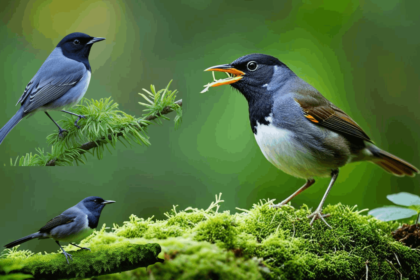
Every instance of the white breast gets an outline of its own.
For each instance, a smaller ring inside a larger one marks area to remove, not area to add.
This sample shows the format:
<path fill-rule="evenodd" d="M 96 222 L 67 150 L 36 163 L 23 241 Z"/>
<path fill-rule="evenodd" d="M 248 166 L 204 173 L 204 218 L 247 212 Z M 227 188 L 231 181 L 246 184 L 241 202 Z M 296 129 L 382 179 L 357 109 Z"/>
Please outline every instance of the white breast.
<path fill-rule="evenodd" d="M 91 78 L 91 73 L 92 72 L 88 71 L 87 72 L 83 78 L 82 78 L 84 86 L 81 91 L 81 93 L 78 97 L 74 104 L 76 104 L 82 99 L 86 92 L 89 86 Z"/>
<path fill-rule="evenodd" d="M 308 179 L 317 176 L 329 176 L 330 170 L 323 168 L 319 165 L 311 154 L 309 150 L 299 143 L 297 141 L 294 137 L 294 133 L 289 130 L 274 126 L 272 123 L 272 114 L 265 119 L 270 123 L 267 125 L 262 125 L 257 122 L 255 138 L 262 152 L 269 162 L 284 172 L 293 176 Z"/>

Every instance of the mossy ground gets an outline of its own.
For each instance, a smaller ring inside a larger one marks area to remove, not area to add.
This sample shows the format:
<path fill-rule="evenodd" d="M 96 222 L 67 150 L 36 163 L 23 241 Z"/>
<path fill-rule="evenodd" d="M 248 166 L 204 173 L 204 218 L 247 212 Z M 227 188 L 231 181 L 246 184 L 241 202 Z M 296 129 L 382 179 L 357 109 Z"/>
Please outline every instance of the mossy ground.
<path fill-rule="evenodd" d="M 98 234 L 85 240 L 81 245 L 106 242 L 106 238 L 120 238 L 134 240 L 141 243 L 159 243 L 163 249 L 160 255 L 166 262 L 124 273 L 101 276 L 95 279 L 272 279 L 365 279 L 368 270 L 368 279 L 420 279 L 420 250 L 407 247 L 394 240 L 390 232 L 398 227 L 397 222 L 383 222 L 357 211 L 356 207 L 350 207 L 339 204 L 327 206 L 323 212 L 332 214 L 327 220 L 333 228 L 329 228 L 319 220 L 311 227 L 306 217 L 312 211 L 306 206 L 297 209 L 287 206 L 280 209 L 271 209 L 268 202 L 260 202 L 250 210 L 244 210 L 234 214 L 219 211 L 220 196 L 208 209 L 202 210 L 189 208 L 183 211 L 172 210 L 165 220 L 144 219 L 133 216 L 121 226 L 114 225 L 112 232 Z"/>

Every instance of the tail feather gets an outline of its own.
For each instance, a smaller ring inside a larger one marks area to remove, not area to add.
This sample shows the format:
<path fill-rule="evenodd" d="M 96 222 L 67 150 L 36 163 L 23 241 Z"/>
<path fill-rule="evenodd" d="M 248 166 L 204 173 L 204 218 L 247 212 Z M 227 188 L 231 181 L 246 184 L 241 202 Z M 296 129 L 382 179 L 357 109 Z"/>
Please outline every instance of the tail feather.
<path fill-rule="evenodd" d="M 42 235 L 38 232 L 33 234 L 32 234 L 19 239 L 5 245 L 4 247 L 7 248 L 12 248 L 16 246 L 26 242 L 33 239 L 41 236 Z"/>
<path fill-rule="evenodd" d="M 374 157 L 373 162 L 378 165 L 384 169 L 388 172 L 393 174 L 397 176 L 403 176 L 407 175 L 412 177 L 416 175 L 420 171 L 416 167 L 409 163 L 401 159 L 396 156 L 391 154 L 376 147 L 372 146 L 368 148 L 372 153 Z"/>
<path fill-rule="evenodd" d="M 22 106 L 17 112 L 0 130 L 0 144 L 1 144 L 10 131 L 22 120 L 24 114 L 24 110 Z"/>

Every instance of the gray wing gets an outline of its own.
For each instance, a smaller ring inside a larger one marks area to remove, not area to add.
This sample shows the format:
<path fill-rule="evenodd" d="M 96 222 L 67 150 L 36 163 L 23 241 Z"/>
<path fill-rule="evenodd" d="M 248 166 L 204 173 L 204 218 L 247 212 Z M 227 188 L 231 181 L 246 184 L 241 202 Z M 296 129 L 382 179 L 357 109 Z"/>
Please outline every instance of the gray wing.
<path fill-rule="evenodd" d="M 55 50 L 46 60 L 32 80 L 30 81 L 18 102 L 25 106 L 25 113 L 33 111 L 61 97 L 78 83 L 83 77 L 86 74 L 87 70 L 83 63 L 78 62 L 74 60 L 69 59 L 61 54 L 53 54 L 58 50 Z"/>
<path fill-rule="evenodd" d="M 47 222 L 45 226 L 44 226 L 38 231 L 41 232 L 48 232 L 52 229 L 56 227 L 61 225 L 70 223 L 74 221 L 76 217 L 76 214 L 72 215 L 69 215 L 64 213 L 60 215 L 55 217 L 48 222 Z"/>

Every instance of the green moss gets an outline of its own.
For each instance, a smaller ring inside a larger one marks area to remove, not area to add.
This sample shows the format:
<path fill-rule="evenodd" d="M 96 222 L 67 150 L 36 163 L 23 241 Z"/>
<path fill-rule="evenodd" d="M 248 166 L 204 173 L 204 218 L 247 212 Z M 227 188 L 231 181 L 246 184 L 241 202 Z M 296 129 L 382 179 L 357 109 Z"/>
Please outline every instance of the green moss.
<path fill-rule="evenodd" d="M 164 254 L 165 259 L 165 263 L 155 265 L 148 271 L 142 269 L 118 275 L 111 275 L 100 278 L 103 279 L 175 279 L 179 280 L 184 279 L 198 279 L 202 280 L 209 279 L 231 279 L 244 280 L 263 279 L 262 275 L 260 274 L 257 261 L 250 259 L 247 260 L 235 257 L 233 252 L 224 250 L 207 242 L 199 242 L 186 238 L 170 238 L 160 241 L 163 250 L 168 252 Z"/>
<path fill-rule="evenodd" d="M 231 216 L 227 211 L 218 215 L 208 217 L 208 219 L 198 224 L 194 229 L 194 235 L 193 239 L 199 241 L 207 241 L 211 243 L 217 243 L 227 248 L 233 248 L 236 241 L 236 235 L 238 234 L 238 230 L 235 226 L 235 216 Z"/>
<path fill-rule="evenodd" d="M 20 264 L 22 267 L 11 270 L 21 273 L 26 273 L 34 275 L 38 279 L 64 279 L 78 277 L 82 277 L 119 272 L 134 269 L 140 267 L 145 267 L 158 261 L 157 257 L 161 250 L 160 246 L 155 243 L 147 243 L 141 240 L 124 238 L 111 233 L 105 232 L 105 226 L 101 230 L 96 232 L 81 243 L 82 246 L 90 248 L 92 251 L 80 250 L 73 246 L 66 246 L 65 250 L 72 255 L 72 259 L 68 265 L 64 256 L 59 253 L 31 254 L 26 251 L 19 251 L 16 247 L 12 249 L 7 249 L 0 262 L 0 274 L 6 273 L 5 268 Z"/>
<path fill-rule="evenodd" d="M 327 220 L 333 226 L 332 230 L 317 220 L 312 228 L 306 216 L 311 212 L 306 205 L 298 209 L 288 206 L 278 209 L 269 208 L 270 201 L 260 202 L 251 209 L 232 214 L 227 211 L 219 212 L 219 206 L 222 201 L 219 195 L 207 210 L 188 208 L 183 211 L 177 211 L 175 207 L 166 216 L 165 220 L 143 219 L 133 215 L 122 226 L 114 225 L 113 232 L 97 234 L 83 241 L 82 246 L 90 245 L 99 248 L 103 246 L 122 244 L 121 251 L 111 248 L 103 248 L 104 252 L 116 250 L 115 256 L 112 252 L 101 257 L 103 261 L 107 260 L 114 265 L 120 255 L 128 257 L 133 252 L 125 252 L 125 244 L 159 243 L 163 249 L 159 256 L 166 262 L 149 266 L 148 270 L 138 269 L 127 272 L 98 277 L 102 279 L 365 279 L 368 265 L 368 279 L 394 279 L 401 276 L 410 279 L 420 279 L 420 251 L 405 246 L 392 239 L 391 232 L 399 226 L 397 222 L 382 222 L 371 216 L 365 215 L 354 207 L 350 207 L 339 204 L 327 206 L 323 212 L 332 214 Z M 61 263 L 64 263 L 64 257 L 59 255 Z M 106 266 L 97 266 L 96 271 Z M 31 253 L 24 252 L 18 254 L 27 255 Z M 84 275 L 89 275 L 86 267 Z M 79 252 L 87 256 L 88 252 Z"/>
<path fill-rule="evenodd" d="M 327 206 L 324 212 L 332 214 L 328 221 L 334 228 L 330 229 L 317 220 L 312 228 L 306 216 L 311 212 L 307 205 L 298 209 L 288 206 L 278 209 L 269 208 L 270 201 L 260 202 L 251 209 L 234 214 L 227 212 L 218 212 L 221 197 L 216 197 L 217 203 L 213 203 L 207 210 L 191 209 L 177 212 L 175 208 L 166 215 L 168 219 L 161 221 L 151 221 L 145 227 L 161 228 L 162 235 L 150 236 L 144 233 L 140 236 L 146 241 L 160 243 L 167 262 L 151 266 L 149 272 L 139 270 L 120 275 L 118 279 L 150 279 L 152 274 L 157 279 L 241 279 L 239 274 L 251 279 L 357 279 L 366 277 L 366 262 L 368 261 L 369 279 L 394 279 L 400 271 L 404 277 L 411 279 L 420 278 L 420 252 L 404 246 L 392 239 L 390 232 L 399 226 L 396 222 L 382 222 L 370 216 L 363 215 L 363 211 L 357 211 L 355 207 L 350 207 L 339 204 Z M 132 226 L 128 223 L 116 230 L 120 236 Z M 174 225 L 180 232 L 177 238 L 170 238 Z M 201 254 L 204 247 L 210 250 L 209 257 Z M 203 263 L 196 260 L 203 257 Z M 242 266 L 236 262 L 247 265 Z"/>

